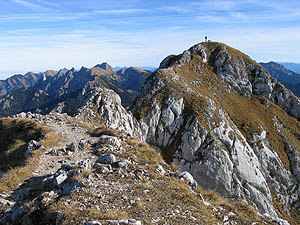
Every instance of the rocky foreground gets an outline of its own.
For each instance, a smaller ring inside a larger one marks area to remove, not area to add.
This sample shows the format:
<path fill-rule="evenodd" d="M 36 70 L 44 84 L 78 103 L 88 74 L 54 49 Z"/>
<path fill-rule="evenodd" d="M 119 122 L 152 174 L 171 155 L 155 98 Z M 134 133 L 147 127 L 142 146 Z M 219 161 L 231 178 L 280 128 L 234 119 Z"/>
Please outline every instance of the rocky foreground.
<path fill-rule="evenodd" d="M 123 224 L 261 224 L 272 224 L 279 222 L 267 217 L 258 216 L 256 212 L 244 203 L 230 203 L 211 192 L 207 192 L 199 188 L 197 183 L 189 172 L 179 172 L 165 162 L 158 153 L 147 145 L 116 131 L 98 125 L 96 131 L 84 121 L 57 113 L 44 116 L 39 114 L 23 113 L 18 115 L 19 119 L 29 118 L 37 122 L 50 127 L 61 135 L 61 140 L 53 147 L 49 149 L 44 149 L 37 166 L 31 176 L 11 192 L 1 193 L 0 202 L 1 215 L 0 224 Z M 34 152 L 45 148 L 36 140 L 31 140 L 27 146 L 26 157 L 31 157 Z M 4 175 L 3 179 L 10 179 Z"/>

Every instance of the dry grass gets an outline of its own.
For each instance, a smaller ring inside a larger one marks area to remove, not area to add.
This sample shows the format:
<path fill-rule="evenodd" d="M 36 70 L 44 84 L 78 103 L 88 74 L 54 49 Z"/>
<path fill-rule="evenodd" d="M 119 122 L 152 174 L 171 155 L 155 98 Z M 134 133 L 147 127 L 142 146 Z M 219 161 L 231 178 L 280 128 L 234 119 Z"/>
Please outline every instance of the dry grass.
<path fill-rule="evenodd" d="M 7 192 L 15 188 L 27 178 L 31 174 L 38 164 L 39 158 L 43 152 L 42 148 L 41 150 L 34 151 L 31 157 L 25 160 L 24 154 L 26 150 L 27 143 L 31 140 L 38 140 L 42 138 L 41 144 L 48 148 L 54 145 L 58 142 L 60 137 L 55 133 L 48 128 L 28 119 L 20 119 L 2 118 L 0 121 L 0 131 L 1 135 L 0 140 L 0 145 L 2 148 L 0 154 L 0 169 L 6 172 L 0 181 L 0 191 Z"/>
<path fill-rule="evenodd" d="M 135 162 L 140 163 L 145 163 L 150 164 L 154 166 L 156 166 L 161 163 L 163 162 L 162 156 L 159 154 L 152 148 L 146 143 L 142 142 L 138 142 L 135 138 L 129 138 L 125 141 L 131 146 L 133 147 L 129 148 L 128 148 L 125 154 L 128 157 L 132 158 Z"/>
<path fill-rule="evenodd" d="M 100 125 L 99 125 L 95 128 L 90 128 L 88 131 L 89 134 L 94 137 L 99 137 L 103 135 L 114 136 L 119 136 L 121 132 L 111 129 L 106 127 L 106 126 L 102 124 Z"/>

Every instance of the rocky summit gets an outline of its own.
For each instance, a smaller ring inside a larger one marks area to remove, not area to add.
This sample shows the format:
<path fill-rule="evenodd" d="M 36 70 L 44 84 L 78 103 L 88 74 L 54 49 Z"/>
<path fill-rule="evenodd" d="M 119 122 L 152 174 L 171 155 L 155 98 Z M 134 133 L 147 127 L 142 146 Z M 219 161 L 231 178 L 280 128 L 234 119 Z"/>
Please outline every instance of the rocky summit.
<path fill-rule="evenodd" d="M 300 224 L 300 122 L 300 100 L 292 92 L 270 75 L 268 71 L 245 54 L 224 44 L 215 42 L 203 42 L 195 45 L 181 54 L 168 56 L 161 63 L 159 69 L 150 75 L 139 69 L 130 68 L 115 72 L 106 62 L 91 69 L 83 68 L 79 71 L 65 71 L 50 78 L 53 82 L 44 83 L 39 86 L 47 95 L 55 96 L 56 87 L 60 87 L 56 95 L 61 96 L 76 88 L 72 114 L 68 115 L 59 110 L 61 103 L 53 103 L 54 110 L 50 113 L 39 114 L 35 109 L 0 119 L 0 130 L 4 134 L 10 133 L 9 138 L 0 138 L 1 146 L 6 146 L 0 153 L 2 158 L 0 188 L 0 224 L 227 224 Z M 127 90 L 130 94 L 134 91 L 136 98 L 125 106 L 123 97 L 119 95 Z M 137 81 L 133 83 L 129 74 Z M 107 85 L 103 85 L 104 76 Z"/>

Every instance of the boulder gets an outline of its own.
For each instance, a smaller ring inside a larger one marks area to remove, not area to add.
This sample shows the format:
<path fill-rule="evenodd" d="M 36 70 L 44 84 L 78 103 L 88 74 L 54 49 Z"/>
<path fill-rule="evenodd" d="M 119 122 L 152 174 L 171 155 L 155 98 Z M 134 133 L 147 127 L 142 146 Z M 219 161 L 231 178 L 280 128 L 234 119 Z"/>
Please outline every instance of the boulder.
<path fill-rule="evenodd" d="M 128 164 L 127 160 L 121 160 L 117 162 L 112 165 L 112 166 L 116 168 L 120 168 L 127 169 L 128 165 Z"/>
<path fill-rule="evenodd" d="M 96 162 L 106 164 L 112 164 L 116 162 L 117 161 L 116 157 L 112 154 L 103 154 L 101 155 L 100 155 Z"/>

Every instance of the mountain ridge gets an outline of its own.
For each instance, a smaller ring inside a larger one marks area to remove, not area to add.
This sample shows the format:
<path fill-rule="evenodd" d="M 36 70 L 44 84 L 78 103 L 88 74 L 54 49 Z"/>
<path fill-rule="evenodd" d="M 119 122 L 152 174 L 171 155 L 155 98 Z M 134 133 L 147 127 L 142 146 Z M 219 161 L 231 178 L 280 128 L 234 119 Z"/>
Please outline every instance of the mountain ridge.
<path fill-rule="evenodd" d="M 292 91 L 293 91 L 294 94 L 299 97 L 300 96 L 300 92 L 298 88 L 297 89 L 297 84 L 299 87 L 300 81 L 300 74 L 298 74 L 290 70 L 289 70 L 282 65 L 275 62 L 271 62 L 267 63 L 260 63 L 264 68 L 268 70 L 271 76 L 275 78 L 281 82 Z"/>
<path fill-rule="evenodd" d="M 197 183 L 202 189 L 215 192 L 232 201 L 242 201 L 253 207 L 257 213 L 267 220 L 271 220 L 270 224 L 299 224 L 300 176 L 300 138 L 300 100 L 274 78 L 270 76 L 269 72 L 247 55 L 222 43 L 212 42 L 203 42 L 193 46 L 181 54 L 168 56 L 161 63 L 159 69 L 147 77 L 138 95 L 129 109 L 122 105 L 121 97 L 114 91 L 96 82 L 91 82 L 83 88 L 76 100 L 80 103 L 73 119 L 81 122 L 83 127 L 93 127 L 100 138 L 110 135 L 124 140 L 128 137 L 133 137 L 140 141 L 144 141 L 157 150 L 168 165 L 175 165 L 179 171 L 190 177 L 188 182 L 192 191 Z M 115 163 L 113 155 L 120 156 L 119 151 L 113 147 L 118 141 L 113 144 L 104 145 L 98 150 L 93 150 Z M 60 120 L 63 125 L 65 119 L 58 119 L 62 114 L 51 114 L 44 117 L 38 114 L 22 113 L 14 117 L 32 117 L 39 121 Z M 69 176 L 62 167 L 49 180 Z M 100 163 L 100 167 L 109 174 L 113 173 L 109 167 Z M 133 155 L 147 154 L 147 151 L 137 150 Z M 209 208 L 209 203 L 202 196 L 204 206 Z M 74 184 L 75 189 L 80 193 L 81 187 Z M 136 219 L 141 220 L 141 214 L 134 214 Z M 127 169 L 118 171 L 127 176 Z M 253 224 L 253 214 L 247 211 Z M 85 168 L 85 163 L 79 163 L 80 168 Z M 75 130 L 78 124 L 68 130 Z M 132 149 L 140 149 L 138 144 Z M 53 150 L 54 155 L 61 150 Z M 100 122 L 101 128 L 94 125 Z M 228 223 L 224 216 L 223 224 Z M 65 215 L 70 215 L 70 212 L 64 211 Z M 197 213 L 196 220 L 202 216 Z M 152 187 L 146 192 L 151 193 Z M 84 178 L 85 183 L 90 178 Z M 91 175 L 93 179 L 95 171 Z"/>
<path fill-rule="evenodd" d="M 150 74 L 150 72 L 137 68 L 131 67 L 117 73 L 111 66 L 106 63 L 101 63 L 90 69 L 83 66 L 78 72 L 73 68 L 69 70 L 65 68 L 58 71 L 59 72 L 49 71 L 39 74 L 29 73 L 23 76 L 17 76 L 29 80 L 29 77 L 33 76 L 38 78 L 34 80 L 35 82 L 28 84 L 27 83 L 15 87 L 8 90 L 8 93 L 0 98 L 1 116 L 9 116 L 24 111 L 33 110 L 33 112 L 48 113 L 53 110 L 57 112 L 65 112 L 70 114 L 74 114 L 79 103 L 76 99 L 80 96 L 80 92 L 88 89 L 91 84 L 89 83 L 96 83 L 99 85 L 110 88 L 117 92 L 121 97 L 124 105 L 129 107 L 144 79 Z M 37 99 L 30 103 L 31 105 L 35 105 L 35 107 L 29 107 L 25 98 L 26 93 L 31 96 L 34 90 L 38 91 L 34 95 L 39 95 L 40 90 L 44 93 L 48 100 L 42 99 Z M 128 81 L 128 79 L 131 79 L 132 85 L 126 86 L 122 85 Z M 23 95 L 20 95 L 21 91 L 17 90 L 23 88 Z M 12 81 L 9 78 L 7 82 Z M 15 82 L 15 78 L 11 79 Z M 128 89 L 132 86 L 132 90 Z M 2 89 L 2 91 L 6 91 L 6 89 Z"/>

